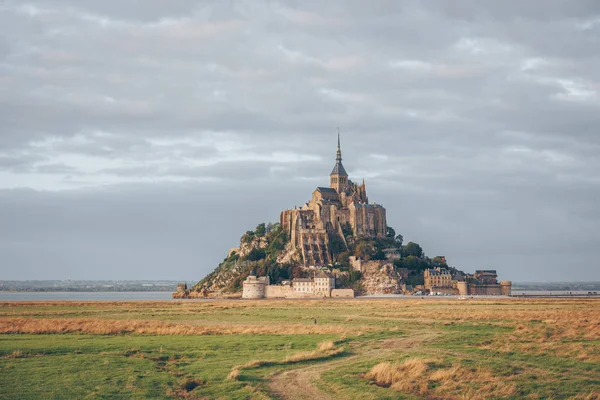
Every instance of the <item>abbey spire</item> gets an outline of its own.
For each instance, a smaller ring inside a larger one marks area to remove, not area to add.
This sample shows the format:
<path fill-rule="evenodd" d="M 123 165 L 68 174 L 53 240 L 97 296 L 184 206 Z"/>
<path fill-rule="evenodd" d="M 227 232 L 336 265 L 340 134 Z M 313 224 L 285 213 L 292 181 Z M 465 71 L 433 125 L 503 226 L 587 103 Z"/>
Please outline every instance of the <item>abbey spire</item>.
<path fill-rule="evenodd" d="M 338 130 L 338 144 L 336 158 L 336 163 L 332 172 L 330 175 L 330 187 L 334 189 L 339 193 L 343 192 L 342 191 L 348 183 L 348 175 L 342 163 L 341 143 L 340 140 L 339 127 Z"/>

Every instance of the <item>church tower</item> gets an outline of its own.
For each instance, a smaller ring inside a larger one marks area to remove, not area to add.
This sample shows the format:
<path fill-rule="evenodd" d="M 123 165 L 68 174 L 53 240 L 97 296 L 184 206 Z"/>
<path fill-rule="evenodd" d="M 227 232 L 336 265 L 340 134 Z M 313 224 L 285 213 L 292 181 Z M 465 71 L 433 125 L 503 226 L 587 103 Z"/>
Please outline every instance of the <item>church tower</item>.
<path fill-rule="evenodd" d="M 347 186 L 348 182 L 348 175 L 342 164 L 342 159 L 340 142 L 340 138 L 339 129 L 338 130 L 338 144 L 336 160 L 336 164 L 330 176 L 330 187 L 334 189 L 339 193 Z"/>

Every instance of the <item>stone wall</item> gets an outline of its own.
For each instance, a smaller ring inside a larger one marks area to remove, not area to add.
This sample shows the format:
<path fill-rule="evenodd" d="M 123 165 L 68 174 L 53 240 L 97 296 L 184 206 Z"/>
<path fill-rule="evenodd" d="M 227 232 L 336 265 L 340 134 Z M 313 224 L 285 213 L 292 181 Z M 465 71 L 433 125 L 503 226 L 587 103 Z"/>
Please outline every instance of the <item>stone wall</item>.
<path fill-rule="evenodd" d="M 333 289 L 331 292 L 331 297 L 336 298 L 352 298 L 355 296 L 354 291 L 355 290 L 349 289 Z"/>
<path fill-rule="evenodd" d="M 467 283 L 463 281 L 459 281 L 454 283 L 459 295 L 464 296 L 469 295 Z"/>
<path fill-rule="evenodd" d="M 265 298 L 289 298 L 294 293 L 291 286 L 270 285 L 265 287 Z"/>
<path fill-rule="evenodd" d="M 385 237 L 387 232 L 386 211 L 382 206 L 373 204 L 365 204 L 353 203 L 349 205 L 350 215 L 350 220 L 355 236 Z"/>
<path fill-rule="evenodd" d="M 476 284 L 468 284 L 468 295 L 502 295 L 501 285 L 497 284 L 488 285 Z"/>
<path fill-rule="evenodd" d="M 426 290 L 430 293 L 436 294 L 439 293 L 447 295 L 456 295 L 460 294 L 458 289 L 454 287 L 432 287 L 430 288 L 426 288 Z"/>

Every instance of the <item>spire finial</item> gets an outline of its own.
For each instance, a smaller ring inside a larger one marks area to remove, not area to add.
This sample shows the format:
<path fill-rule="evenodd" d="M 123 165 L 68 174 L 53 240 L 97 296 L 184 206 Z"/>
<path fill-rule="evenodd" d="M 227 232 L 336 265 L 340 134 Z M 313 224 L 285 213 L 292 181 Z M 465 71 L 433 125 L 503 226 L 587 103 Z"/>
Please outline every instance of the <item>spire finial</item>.
<path fill-rule="evenodd" d="M 339 127 L 337 128 L 338 132 L 338 142 L 337 153 L 336 160 L 337 162 L 341 162 L 342 161 L 341 148 L 340 136 Z"/>

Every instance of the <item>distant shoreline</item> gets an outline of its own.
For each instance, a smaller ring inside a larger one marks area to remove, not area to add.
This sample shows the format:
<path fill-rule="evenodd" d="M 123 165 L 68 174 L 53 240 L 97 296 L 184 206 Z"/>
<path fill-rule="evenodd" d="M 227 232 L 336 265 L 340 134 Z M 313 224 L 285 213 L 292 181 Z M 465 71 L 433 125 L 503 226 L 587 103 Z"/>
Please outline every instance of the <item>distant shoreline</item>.
<path fill-rule="evenodd" d="M 129 292 L 85 292 L 81 291 L 73 292 L 62 291 L 54 292 L 16 292 L 0 291 L 0 302 L 47 302 L 76 301 L 83 302 L 122 301 L 126 302 L 147 301 L 163 301 L 167 302 L 178 301 L 235 301 L 245 302 L 254 300 L 246 300 L 239 298 L 219 298 L 215 297 L 187 299 L 173 299 L 171 293 L 163 291 Z M 526 299 L 587 299 L 600 299 L 600 291 L 595 295 L 590 295 L 586 293 L 581 293 L 570 295 L 563 293 L 549 293 L 545 291 L 530 291 L 523 295 L 521 291 L 509 296 L 421 296 L 397 295 L 375 295 L 361 296 L 345 299 L 318 298 L 296 299 L 263 299 L 258 301 L 338 301 L 365 300 L 394 300 L 403 301 L 410 300 L 441 301 L 446 300 L 450 301 L 463 300 Z"/>

